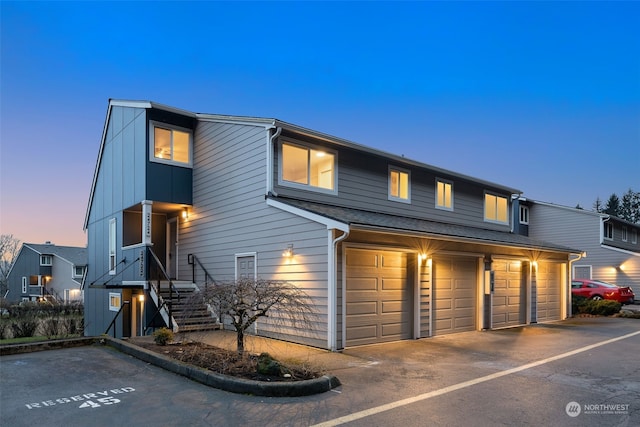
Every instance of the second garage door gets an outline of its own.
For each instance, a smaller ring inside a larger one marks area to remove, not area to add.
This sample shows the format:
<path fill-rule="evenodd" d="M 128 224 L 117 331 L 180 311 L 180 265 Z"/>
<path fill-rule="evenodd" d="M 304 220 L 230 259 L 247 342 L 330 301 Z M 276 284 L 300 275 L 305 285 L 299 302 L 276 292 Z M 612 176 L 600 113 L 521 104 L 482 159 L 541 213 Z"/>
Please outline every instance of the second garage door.
<path fill-rule="evenodd" d="M 526 296 L 525 285 L 522 269 L 522 262 L 513 260 L 494 260 L 492 267 L 494 271 L 494 291 L 492 301 L 492 328 L 497 328 L 521 325 L 526 323 L 526 307 L 525 300 Z"/>
<path fill-rule="evenodd" d="M 433 259 L 433 294 L 432 301 L 434 306 L 433 315 L 433 321 L 434 335 L 439 335 L 457 332 L 472 331 L 476 329 L 477 295 L 477 259 L 469 257 L 438 257 Z"/>
<path fill-rule="evenodd" d="M 350 346 L 408 339 L 412 338 L 411 319 L 411 294 L 407 272 L 407 254 L 399 252 L 349 248 L 346 252 L 346 345 Z"/>
<path fill-rule="evenodd" d="M 559 263 L 539 262 L 536 281 L 536 317 L 538 322 L 561 320 L 562 313 L 561 308 L 562 301 L 561 296 L 561 268 Z"/>

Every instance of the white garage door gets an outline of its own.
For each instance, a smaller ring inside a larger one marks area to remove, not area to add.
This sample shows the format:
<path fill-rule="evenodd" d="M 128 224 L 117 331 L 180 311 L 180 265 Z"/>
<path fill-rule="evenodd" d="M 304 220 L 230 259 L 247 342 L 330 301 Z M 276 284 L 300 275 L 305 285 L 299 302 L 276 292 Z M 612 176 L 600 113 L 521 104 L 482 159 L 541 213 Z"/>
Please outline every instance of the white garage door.
<path fill-rule="evenodd" d="M 525 301 L 526 295 L 525 282 L 522 270 L 522 264 L 520 261 L 506 260 L 494 260 L 492 264 L 492 268 L 494 272 L 494 289 L 492 301 L 492 328 L 497 328 L 521 325 L 526 323 L 526 305 Z"/>
<path fill-rule="evenodd" d="M 346 252 L 346 345 L 351 346 L 398 340 L 411 338 L 411 291 L 408 285 L 407 264 L 407 254 L 398 252 L 348 248 Z"/>
<path fill-rule="evenodd" d="M 477 259 L 468 257 L 438 257 L 433 259 L 433 292 L 432 301 L 434 306 L 433 315 L 433 321 L 434 335 L 439 335 L 457 332 L 476 330 L 477 290 Z"/>
<path fill-rule="evenodd" d="M 537 271 L 536 290 L 536 298 L 537 302 L 536 306 L 537 322 L 543 322 L 548 321 L 561 320 L 561 305 L 562 301 L 561 296 L 561 268 L 560 264 L 552 263 L 539 262 Z"/>

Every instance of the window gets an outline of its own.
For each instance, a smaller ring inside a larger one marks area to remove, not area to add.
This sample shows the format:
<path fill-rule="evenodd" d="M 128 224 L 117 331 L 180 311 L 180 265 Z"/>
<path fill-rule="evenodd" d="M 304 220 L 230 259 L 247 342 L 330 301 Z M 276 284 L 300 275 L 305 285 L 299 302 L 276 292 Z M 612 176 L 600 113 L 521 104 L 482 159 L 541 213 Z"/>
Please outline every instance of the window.
<path fill-rule="evenodd" d="M 608 240 L 613 240 L 613 225 L 614 224 L 606 222 L 608 223 L 604 223 L 604 238 Z"/>
<path fill-rule="evenodd" d="M 191 149 L 192 134 L 189 130 L 169 126 L 162 124 L 152 122 L 150 134 L 151 154 L 151 160 L 164 163 L 179 164 L 185 166 L 191 166 L 192 162 Z"/>
<path fill-rule="evenodd" d="M 519 220 L 520 224 L 525 224 L 525 225 L 529 223 L 529 207 L 525 206 L 520 206 L 519 209 Z"/>
<path fill-rule="evenodd" d="M 108 258 L 109 274 L 114 275 L 116 274 L 116 219 L 112 218 L 109 222 L 108 249 Z"/>
<path fill-rule="evenodd" d="M 110 291 L 109 296 L 109 310 L 112 311 L 119 311 L 121 306 L 121 294 L 119 293 L 111 293 Z"/>
<path fill-rule="evenodd" d="M 622 230 L 622 241 L 626 242 L 628 238 L 628 231 L 626 226 L 623 226 L 621 232 Z"/>
<path fill-rule="evenodd" d="M 73 276 L 76 277 L 82 277 L 84 273 L 84 266 L 74 266 L 73 271 Z"/>
<path fill-rule="evenodd" d="M 485 221 L 496 222 L 501 223 L 508 224 L 508 201 L 506 197 L 499 196 L 487 193 L 485 193 L 485 204 L 484 215 Z"/>
<path fill-rule="evenodd" d="M 389 167 L 389 192 L 388 196 L 389 200 L 401 201 L 406 203 L 410 202 L 410 175 L 409 171 L 399 169 L 393 167 Z"/>
<path fill-rule="evenodd" d="M 43 266 L 51 266 L 52 264 L 52 259 L 53 259 L 52 255 L 41 255 L 40 258 L 40 265 Z"/>
<path fill-rule="evenodd" d="M 322 150 L 295 145 L 288 143 L 283 143 L 281 155 L 281 179 L 286 183 L 308 187 L 333 191 L 335 190 L 335 154 Z"/>
<path fill-rule="evenodd" d="M 637 244 L 637 230 L 633 229 L 632 232 L 632 236 L 631 240 L 633 244 Z"/>
<path fill-rule="evenodd" d="M 453 185 L 451 182 L 438 179 L 436 181 L 436 208 L 444 209 L 449 210 L 453 210 Z"/>
<path fill-rule="evenodd" d="M 27 277 L 23 276 L 22 279 L 22 293 L 25 294 L 27 293 Z"/>

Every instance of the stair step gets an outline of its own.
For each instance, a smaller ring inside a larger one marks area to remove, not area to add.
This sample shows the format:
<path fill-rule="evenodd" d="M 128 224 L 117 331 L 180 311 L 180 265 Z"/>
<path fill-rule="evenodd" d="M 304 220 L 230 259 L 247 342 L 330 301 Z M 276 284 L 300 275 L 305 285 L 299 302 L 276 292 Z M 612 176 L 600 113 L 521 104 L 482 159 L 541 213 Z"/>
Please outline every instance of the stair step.
<path fill-rule="evenodd" d="M 213 330 L 217 330 L 222 329 L 220 325 L 216 323 L 211 323 L 209 324 L 187 325 L 179 325 L 178 328 L 178 332 L 199 331 Z"/>

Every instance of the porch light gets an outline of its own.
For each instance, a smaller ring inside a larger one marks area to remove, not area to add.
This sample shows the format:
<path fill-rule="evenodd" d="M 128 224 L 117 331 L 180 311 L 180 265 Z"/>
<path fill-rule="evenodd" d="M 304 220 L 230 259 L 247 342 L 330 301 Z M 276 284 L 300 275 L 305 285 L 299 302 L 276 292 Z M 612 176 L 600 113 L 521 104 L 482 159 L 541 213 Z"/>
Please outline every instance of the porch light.
<path fill-rule="evenodd" d="M 142 295 L 139 295 L 139 300 L 140 302 L 144 302 L 145 296 L 144 298 L 144 294 L 140 294 Z"/>
<path fill-rule="evenodd" d="M 619 270 L 624 271 L 626 267 L 624 263 L 622 265 L 621 263 L 618 267 Z"/>
<path fill-rule="evenodd" d="M 186 208 L 183 208 L 182 213 L 182 218 L 186 220 L 187 218 L 188 220 L 188 208 L 184 207 Z"/>
<path fill-rule="evenodd" d="M 293 256 L 293 244 L 289 244 L 285 250 L 282 254 L 283 257 L 285 257 L 289 258 Z"/>
<path fill-rule="evenodd" d="M 538 265 L 538 262 L 534 260 L 531 264 L 533 268 L 537 269 Z"/>

